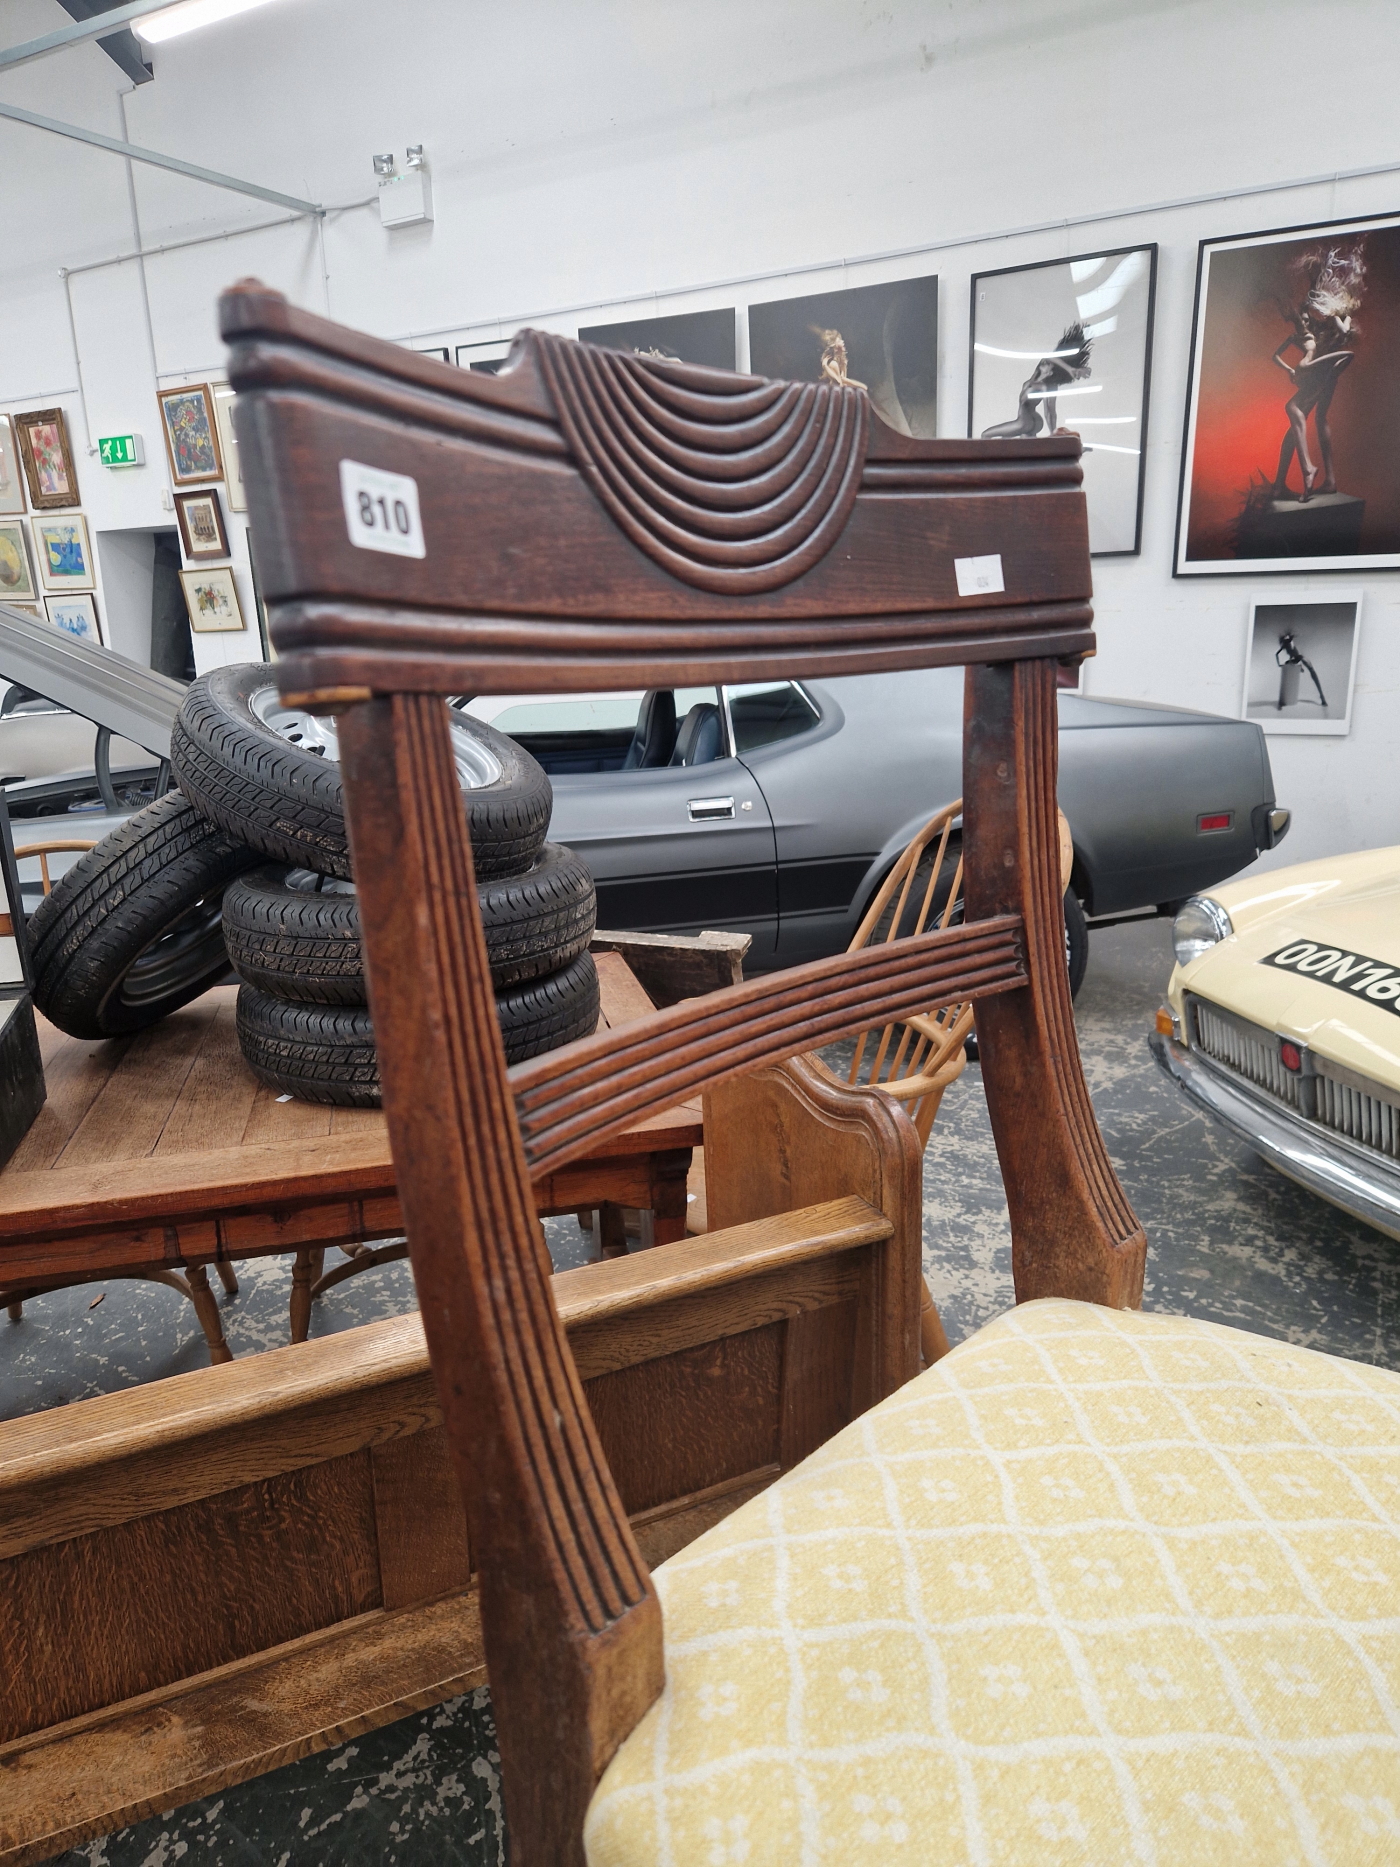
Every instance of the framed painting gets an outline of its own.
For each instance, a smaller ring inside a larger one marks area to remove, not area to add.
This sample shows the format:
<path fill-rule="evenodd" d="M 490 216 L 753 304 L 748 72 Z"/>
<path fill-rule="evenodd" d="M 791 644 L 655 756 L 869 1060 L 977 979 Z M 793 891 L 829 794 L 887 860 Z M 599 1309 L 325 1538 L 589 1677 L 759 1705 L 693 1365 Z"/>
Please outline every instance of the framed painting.
<path fill-rule="evenodd" d="M 1140 552 L 1157 250 L 1155 243 L 972 276 L 968 433 L 982 438 L 1023 438 L 1067 432 L 1080 433 L 1092 555 L 1130 555 Z"/>
<path fill-rule="evenodd" d="M 223 474 L 213 393 L 207 384 L 157 391 L 167 451 L 174 483 L 178 487 L 221 479 Z"/>
<path fill-rule="evenodd" d="M 26 527 L 22 521 L 0 521 L 0 602 L 11 603 L 35 602 L 38 596 L 26 538 Z"/>
<path fill-rule="evenodd" d="M 672 315 L 579 328 L 579 339 L 606 347 L 732 370 L 736 367 L 736 313 L 733 308 Z"/>
<path fill-rule="evenodd" d="M 1400 451 L 1394 443 L 1400 419 L 1400 215 L 1392 214 L 1202 241 L 1199 254 L 1174 566 L 1175 576 L 1400 568 Z"/>
<path fill-rule="evenodd" d="M 498 374 L 508 359 L 513 340 L 509 338 L 474 342 L 457 345 L 455 351 L 455 366 L 481 373 Z"/>
<path fill-rule="evenodd" d="M 15 415 L 14 420 L 18 450 L 28 488 L 30 505 L 37 511 L 74 507 L 80 504 L 78 485 L 64 412 L 60 407 Z"/>
<path fill-rule="evenodd" d="M 751 305 L 748 314 L 751 371 L 757 375 L 804 381 L 852 382 L 867 388 L 875 414 L 898 433 L 930 439 L 937 434 L 938 277 L 930 276 Z"/>
<path fill-rule="evenodd" d="M 1349 733 L 1359 640 L 1361 593 L 1355 590 L 1322 592 L 1309 588 L 1306 599 L 1296 602 L 1271 596 L 1252 600 L 1247 638 L 1242 716 L 1258 723 L 1266 734 L 1342 736 Z"/>
<path fill-rule="evenodd" d="M 63 519 L 35 517 L 31 520 L 41 584 L 45 591 L 62 592 L 93 587 L 95 579 L 91 545 L 85 516 L 78 514 Z"/>
<path fill-rule="evenodd" d="M 187 562 L 194 563 L 229 558 L 230 550 L 217 490 L 211 489 L 175 494 L 174 499 L 183 553 Z"/>
<path fill-rule="evenodd" d="M 214 384 L 213 394 L 219 443 L 225 472 L 225 491 L 231 511 L 247 511 L 247 502 L 241 468 L 241 461 L 232 414 L 235 392 L 226 385 Z"/>
<path fill-rule="evenodd" d="M 180 575 L 192 631 L 199 633 L 242 632 L 246 627 L 232 571 L 228 568 L 181 570 Z"/>
<path fill-rule="evenodd" d="M 9 415 L 0 415 L 0 516 L 22 515 L 26 509 L 23 478 L 13 421 Z"/>
<path fill-rule="evenodd" d="M 50 596 L 45 599 L 48 620 L 52 626 L 76 638 L 99 646 L 103 645 L 94 595 L 88 593 L 80 593 L 67 596 Z"/>

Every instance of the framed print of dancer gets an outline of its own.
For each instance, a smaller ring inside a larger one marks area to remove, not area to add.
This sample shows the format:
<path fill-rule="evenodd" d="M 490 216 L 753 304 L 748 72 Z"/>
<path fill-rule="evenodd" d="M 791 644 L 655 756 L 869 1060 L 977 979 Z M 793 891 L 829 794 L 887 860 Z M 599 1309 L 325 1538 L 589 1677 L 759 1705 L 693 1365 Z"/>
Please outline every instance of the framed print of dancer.
<path fill-rule="evenodd" d="M 1400 567 L 1400 457 L 1392 441 L 1400 420 L 1400 216 L 1391 215 L 1201 243 L 1174 571 L 1181 576 L 1238 572 Z M 1280 411 L 1280 372 L 1288 380 Z"/>
<path fill-rule="evenodd" d="M 1026 438 L 1066 431 L 1081 435 L 1091 551 L 1094 555 L 1134 554 L 1140 547 L 1143 477 L 1157 249 L 1152 245 L 1100 252 L 977 275 L 972 278 L 968 434 L 986 439 Z"/>
<path fill-rule="evenodd" d="M 1354 357 L 1355 321 L 1365 277 L 1364 235 L 1351 244 L 1310 251 L 1294 262 L 1307 281 L 1306 294 L 1296 308 L 1280 302 L 1280 311 L 1292 327 L 1272 358 L 1288 375 L 1294 387 L 1286 406 L 1289 428 L 1283 440 L 1272 491 L 1275 498 L 1287 497 L 1289 471 L 1295 452 L 1302 474 L 1301 503 L 1309 502 L 1318 486 L 1324 495 L 1338 492 L 1328 413 L 1337 382 Z M 1308 450 L 1308 415 L 1312 415 L 1321 465 L 1314 465 Z M 1298 350 L 1296 363 L 1286 361 L 1286 352 Z"/>
<path fill-rule="evenodd" d="M 1059 392 L 1081 382 L 1091 374 L 1090 357 L 1094 340 L 1087 336 L 1082 323 L 1077 321 L 1066 328 L 1056 348 L 1041 357 L 1029 378 L 1021 385 L 1016 418 L 981 430 L 981 439 L 1026 438 L 1060 432 L 1057 405 Z"/>

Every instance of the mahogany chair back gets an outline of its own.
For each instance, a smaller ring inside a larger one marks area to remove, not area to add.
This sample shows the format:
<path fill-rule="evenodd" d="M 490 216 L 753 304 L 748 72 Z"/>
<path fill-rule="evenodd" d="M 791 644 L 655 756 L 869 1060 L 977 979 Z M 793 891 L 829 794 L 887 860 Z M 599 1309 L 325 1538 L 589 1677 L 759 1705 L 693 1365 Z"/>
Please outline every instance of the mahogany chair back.
<path fill-rule="evenodd" d="M 1092 652 L 1089 551 L 1076 436 L 994 443 L 909 440 L 881 426 L 856 386 L 774 383 L 525 333 L 499 376 L 465 372 L 308 315 L 253 281 L 221 301 L 256 553 L 286 700 L 335 714 L 386 1110 L 423 1321 L 449 1441 L 469 1500 L 514 1859 L 533 1864 L 581 1861 L 582 1814 L 603 1768 L 663 1685 L 662 1625 L 656 1595 L 623 1513 L 553 1304 L 529 1176 L 565 1164 L 610 1132 L 695 1091 L 920 1009 L 975 1003 L 986 1088 L 1011 1211 L 1017 1297 L 1053 1292 L 1127 1307 L 1140 1300 L 1145 1242 L 1104 1151 L 1080 1070 L 1064 966 L 1055 807 L 1057 661 Z M 965 923 L 759 978 L 506 1070 L 443 697 L 471 693 L 661 687 L 939 666 L 966 665 Z"/>

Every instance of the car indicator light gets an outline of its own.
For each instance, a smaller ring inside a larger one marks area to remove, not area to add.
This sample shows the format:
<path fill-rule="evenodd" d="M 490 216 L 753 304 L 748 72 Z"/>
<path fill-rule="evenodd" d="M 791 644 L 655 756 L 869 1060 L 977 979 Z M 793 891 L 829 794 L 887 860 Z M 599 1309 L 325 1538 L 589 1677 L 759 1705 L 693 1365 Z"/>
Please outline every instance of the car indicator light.
<path fill-rule="evenodd" d="M 1302 1068 L 1302 1054 L 1297 1045 L 1288 1041 L 1283 1041 L 1280 1046 L 1280 1059 L 1284 1067 L 1292 1073 L 1299 1073 Z"/>
<path fill-rule="evenodd" d="M 1205 833 L 1227 831 L 1232 827 L 1233 812 L 1226 811 L 1201 815 L 1197 819 L 1198 833 Z"/>
<path fill-rule="evenodd" d="M 1158 1034 L 1169 1037 L 1174 1036 L 1174 1022 L 1171 1012 L 1165 1008 L 1159 1008 L 1155 1016 L 1155 1028 Z"/>

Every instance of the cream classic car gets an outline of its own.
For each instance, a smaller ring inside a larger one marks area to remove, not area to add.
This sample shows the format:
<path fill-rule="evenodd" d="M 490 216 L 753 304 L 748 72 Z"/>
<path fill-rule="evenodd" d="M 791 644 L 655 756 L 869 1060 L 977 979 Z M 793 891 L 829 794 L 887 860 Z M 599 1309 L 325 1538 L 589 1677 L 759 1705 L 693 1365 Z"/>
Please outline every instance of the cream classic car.
<path fill-rule="evenodd" d="M 1184 1091 L 1285 1175 L 1390 1236 L 1400 1240 L 1400 848 L 1386 848 L 1302 864 L 1217 888 L 1187 901 L 1174 922 L 1175 968 L 1150 1041 L 1158 1060 Z"/>

